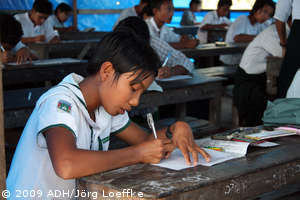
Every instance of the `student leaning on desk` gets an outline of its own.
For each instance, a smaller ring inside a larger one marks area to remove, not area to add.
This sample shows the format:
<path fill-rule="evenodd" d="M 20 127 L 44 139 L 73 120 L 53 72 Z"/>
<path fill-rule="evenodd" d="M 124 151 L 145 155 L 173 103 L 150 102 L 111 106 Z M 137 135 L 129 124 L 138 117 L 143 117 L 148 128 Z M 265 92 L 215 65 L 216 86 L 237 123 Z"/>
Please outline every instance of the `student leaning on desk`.
<path fill-rule="evenodd" d="M 146 90 L 153 81 L 160 64 L 158 57 L 154 51 L 146 41 L 127 30 L 120 30 L 107 34 L 100 42 L 91 61 L 90 66 L 94 70 L 93 74 L 85 78 L 75 74 L 70 74 L 59 84 L 40 97 L 33 112 L 28 121 L 17 146 L 7 179 L 7 188 L 14 196 L 16 190 L 41 190 L 43 194 L 47 194 L 50 190 L 71 191 L 75 189 L 75 178 L 81 177 L 113 169 L 138 163 L 158 163 L 162 159 L 167 158 L 176 146 L 182 151 L 187 163 L 191 163 L 189 153 L 191 153 L 195 165 L 198 159 L 198 153 L 202 154 L 208 162 L 211 157 L 197 145 L 193 139 L 191 128 L 184 122 L 177 122 L 170 126 L 171 139 L 166 136 L 166 128 L 157 131 L 158 139 L 154 139 L 153 134 L 148 134 L 129 119 L 127 112 L 133 107 L 138 105 L 141 94 Z M 132 146 L 126 148 L 108 151 L 110 136 L 114 134 L 128 143 Z"/>
<path fill-rule="evenodd" d="M 0 14 L 0 58 L 2 63 L 5 64 L 9 62 L 14 62 L 21 63 L 36 57 L 36 56 L 32 54 L 28 48 L 20 41 L 23 33 L 22 30 L 20 23 L 12 16 L 7 14 Z"/>
<path fill-rule="evenodd" d="M 149 28 L 150 34 L 151 36 L 155 36 L 167 42 L 173 47 L 176 49 L 191 48 L 195 48 L 198 44 L 199 41 L 196 39 L 192 39 L 185 35 L 182 36 L 178 34 L 171 30 L 172 29 L 164 24 L 166 23 L 170 23 L 172 19 L 174 12 L 173 0 L 152 0 L 150 4 L 152 11 L 154 16 L 147 19 L 146 22 Z"/>
<path fill-rule="evenodd" d="M 35 1 L 31 10 L 31 11 L 24 13 L 15 15 L 15 18 L 21 23 L 23 31 L 22 42 L 24 43 L 47 42 L 58 42 L 59 40 L 59 36 L 57 31 L 53 29 L 52 25 L 51 25 L 47 19 L 52 13 L 52 3 L 47 0 L 35 0 Z"/>

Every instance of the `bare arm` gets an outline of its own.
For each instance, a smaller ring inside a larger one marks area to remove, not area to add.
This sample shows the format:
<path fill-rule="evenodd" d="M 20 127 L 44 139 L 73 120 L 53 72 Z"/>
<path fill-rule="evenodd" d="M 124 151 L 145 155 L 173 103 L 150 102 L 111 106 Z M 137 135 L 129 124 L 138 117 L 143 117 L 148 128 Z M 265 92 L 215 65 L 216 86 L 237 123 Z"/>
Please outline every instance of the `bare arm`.
<path fill-rule="evenodd" d="M 45 41 L 45 36 L 43 35 L 38 35 L 40 36 L 30 37 L 24 37 L 21 39 L 22 43 L 26 43 L 24 44 L 29 43 L 41 42 Z"/>
<path fill-rule="evenodd" d="M 276 19 L 276 22 L 275 22 L 278 35 L 280 39 L 280 44 L 285 45 L 286 45 L 287 42 L 286 37 L 286 30 L 285 23 Z"/>
<path fill-rule="evenodd" d="M 246 42 L 250 42 L 257 36 L 255 35 L 240 34 L 238 36 L 237 34 L 234 38 L 234 41 L 240 43 Z"/>

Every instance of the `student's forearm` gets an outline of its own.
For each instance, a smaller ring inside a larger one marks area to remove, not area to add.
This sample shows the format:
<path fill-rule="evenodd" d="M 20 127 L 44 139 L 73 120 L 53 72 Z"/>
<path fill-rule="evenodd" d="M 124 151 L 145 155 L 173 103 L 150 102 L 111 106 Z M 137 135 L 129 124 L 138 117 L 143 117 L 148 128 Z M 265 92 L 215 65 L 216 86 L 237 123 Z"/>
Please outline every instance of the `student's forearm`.
<path fill-rule="evenodd" d="M 222 28 L 224 27 L 218 24 L 207 24 L 203 26 L 202 25 L 201 30 L 209 30 L 218 28 Z"/>
<path fill-rule="evenodd" d="M 189 74 L 189 71 L 184 67 L 180 65 L 176 65 L 176 66 L 171 68 L 171 72 L 172 76 L 177 75 L 184 75 Z"/>
<path fill-rule="evenodd" d="M 275 21 L 277 22 L 275 22 L 278 35 L 280 39 L 280 44 L 282 45 L 286 45 L 287 42 L 286 37 L 286 30 L 285 23 L 278 20 Z"/>
<path fill-rule="evenodd" d="M 182 43 L 178 42 L 172 42 L 174 43 L 169 43 L 169 45 L 176 49 L 184 49 L 185 47 Z"/>
<path fill-rule="evenodd" d="M 240 43 L 246 42 L 250 42 L 254 39 L 256 35 L 251 35 L 243 34 L 239 34 L 241 35 L 237 35 L 234 37 L 234 41 Z"/>
<path fill-rule="evenodd" d="M 22 43 L 35 43 L 36 41 L 36 37 L 24 37 L 21 39 Z"/>

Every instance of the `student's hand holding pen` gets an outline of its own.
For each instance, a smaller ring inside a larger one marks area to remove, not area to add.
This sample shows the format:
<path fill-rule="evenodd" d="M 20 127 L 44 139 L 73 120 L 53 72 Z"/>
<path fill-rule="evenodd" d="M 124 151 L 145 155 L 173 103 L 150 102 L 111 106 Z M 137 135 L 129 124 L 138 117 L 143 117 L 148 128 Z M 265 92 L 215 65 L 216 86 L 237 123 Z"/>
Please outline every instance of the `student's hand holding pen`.
<path fill-rule="evenodd" d="M 24 62 L 29 60 L 30 61 L 31 61 L 30 52 L 31 51 L 27 48 L 25 47 L 23 48 L 22 48 L 16 52 L 16 63 L 19 64 L 24 63 Z"/>
<path fill-rule="evenodd" d="M 200 153 L 205 159 L 208 163 L 210 160 L 210 155 L 204 150 L 197 145 L 194 140 L 191 128 L 190 127 L 187 123 L 177 121 L 179 122 L 177 122 L 170 126 L 170 130 L 172 133 L 172 141 L 176 147 L 178 147 L 181 151 L 187 163 L 187 164 L 191 164 L 191 161 L 189 153 L 193 154 L 192 155 L 193 161 L 193 165 L 197 165 L 198 161 L 198 153 Z"/>
<path fill-rule="evenodd" d="M 13 61 L 13 57 L 9 51 L 3 51 L 5 52 L 1 51 L 0 52 L 0 58 L 2 63 L 5 64 L 9 62 Z"/>
<path fill-rule="evenodd" d="M 180 41 L 183 45 L 183 48 L 194 48 L 199 44 L 199 40 L 195 39 L 191 39 L 187 36 L 182 36 Z"/>
<path fill-rule="evenodd" d="M 45 35 L 37 35 L 39 36 L 35 36 L 34 39 L 35 42 L 44 42 L 46 40 Z"/>

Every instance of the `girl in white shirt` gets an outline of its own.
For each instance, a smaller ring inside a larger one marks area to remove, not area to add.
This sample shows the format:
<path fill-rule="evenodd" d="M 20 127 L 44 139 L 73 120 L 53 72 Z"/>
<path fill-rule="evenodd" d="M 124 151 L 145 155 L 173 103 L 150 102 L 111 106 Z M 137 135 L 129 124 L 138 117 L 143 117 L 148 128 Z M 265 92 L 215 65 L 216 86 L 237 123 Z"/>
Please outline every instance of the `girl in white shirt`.
<path fill-rule="evenodd" d="M 254 4 L 249 16 L 243 15 L 237 18 L 233 24 L 232 24 L 227 32 L 225 40 L 226 43 L 247 43 L 252 41 L 255 37 L 258 34 L 266 28 L 269 24 L 264 23 L 273 16 L 275 8 L 275 3 L 271 0 L 256 0 L 255 4 Z M 235 65 L 239 64 L 242 54 L 224 55 L 220 56 L 220 60 L 224 63 L 228 65 Z"/>

